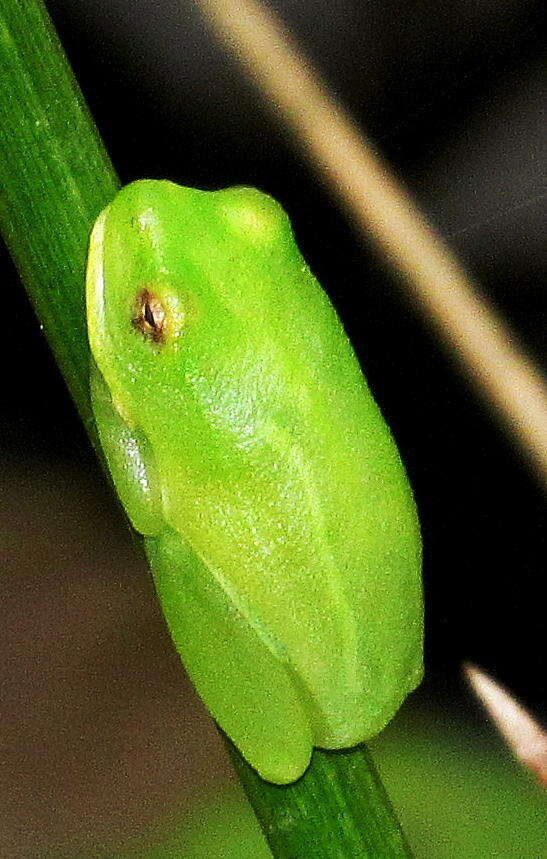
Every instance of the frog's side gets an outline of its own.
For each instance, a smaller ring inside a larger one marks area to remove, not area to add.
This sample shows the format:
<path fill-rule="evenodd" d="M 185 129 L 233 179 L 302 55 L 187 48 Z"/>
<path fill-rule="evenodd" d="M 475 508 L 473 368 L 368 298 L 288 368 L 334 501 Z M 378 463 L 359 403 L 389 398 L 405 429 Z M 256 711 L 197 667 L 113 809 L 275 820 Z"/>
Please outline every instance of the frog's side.
<path fill-rule="evenodd" d="M 247 187 L 207 193 L 164 182 L 143 180 L 124 188 L 98 219 L 91 239 L 87 291 L 89 336 L 94 360 L 92 391 L 96 421 L 117 489 L 135 528 L 143 533 L 158 593 L 175 644 L 196 687 L 217 721 L 263 777 L 279 783 L 295 780 L 307 766 L 313 745 L 336 748 L 354 745 L 379 731 L 422 676 L 422 613 L 419 528 L 412 496 L 392 438 L 373 400 L 337 316 L 297 250 L 286 214 L 271 198 Z"/>

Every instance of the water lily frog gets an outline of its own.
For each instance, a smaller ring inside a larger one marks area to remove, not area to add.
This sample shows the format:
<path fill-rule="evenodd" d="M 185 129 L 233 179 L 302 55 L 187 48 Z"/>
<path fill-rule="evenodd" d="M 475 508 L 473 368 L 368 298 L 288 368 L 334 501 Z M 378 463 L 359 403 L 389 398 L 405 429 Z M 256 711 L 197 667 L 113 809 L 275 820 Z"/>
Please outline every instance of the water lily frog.
<path fill-rule="evenodd" d="M 413 497 L 393 439 L 375 403 L 338 316 L 298 251 L 287 215 L 271 197 L 245 186 L 210 192 L 181 187 L 166 181 L 141 180 L 124 188 L 98 218 L 91 236 L 87 281 L 87 316 L 93 363 L 91 380 L 94 415 L 113 479 L 131 522 L 144 538 L 157 592 L 175 645 L 197 689 L 216 720 L 262 777 L 280 784 L 295 780 L 305 771 L 314 745 L 328 749 L 350 747 L 376 734 L 387 722 L 422 675 L 422 609 L 419 526 Z"/>

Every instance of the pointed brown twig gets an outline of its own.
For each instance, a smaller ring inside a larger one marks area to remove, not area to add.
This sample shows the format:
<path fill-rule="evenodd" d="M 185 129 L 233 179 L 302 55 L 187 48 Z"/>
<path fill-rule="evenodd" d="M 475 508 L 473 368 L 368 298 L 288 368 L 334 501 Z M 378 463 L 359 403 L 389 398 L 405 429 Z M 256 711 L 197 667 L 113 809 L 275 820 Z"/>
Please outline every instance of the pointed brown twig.
<path fill-rule="evenodd" d="M 547 733 L 543 728 L 511 694 L 506 688 L 496 682 L 485 672 L 471 664 L 465 664 L 462 670 L 473 692 L 482 704 L 517 760 L 534 773 L 540 784 L 547 787 Z"/>

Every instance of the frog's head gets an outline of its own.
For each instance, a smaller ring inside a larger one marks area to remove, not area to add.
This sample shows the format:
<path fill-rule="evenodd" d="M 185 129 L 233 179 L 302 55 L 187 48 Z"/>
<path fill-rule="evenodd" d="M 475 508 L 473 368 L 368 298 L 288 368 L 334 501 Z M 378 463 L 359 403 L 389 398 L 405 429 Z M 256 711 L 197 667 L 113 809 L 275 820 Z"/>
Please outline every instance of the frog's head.
<path fill-rule="evenodd" d="M 90 248 L 87 289 L 88 321 L 92 352 L 116 404 L 129 423 L 139 423 L 139 415 L 161 397 L 161 410 L 181 397 L 181 383 L 207 377 L 211 383 L 223 376 L 228 363 L 240 361 L 259 332 L 269 325 L 269 315 L 278 316 L 282 305 L 282 284 L 292 277 L 302 277 L 305 266 L 294 244 L 288 217 L 274 199 L 252 188 L 242 187 L 210 192 L 181 187 L 166 181 L 142 180 L 126 186 L 100 216 L 93 230 Z"/>

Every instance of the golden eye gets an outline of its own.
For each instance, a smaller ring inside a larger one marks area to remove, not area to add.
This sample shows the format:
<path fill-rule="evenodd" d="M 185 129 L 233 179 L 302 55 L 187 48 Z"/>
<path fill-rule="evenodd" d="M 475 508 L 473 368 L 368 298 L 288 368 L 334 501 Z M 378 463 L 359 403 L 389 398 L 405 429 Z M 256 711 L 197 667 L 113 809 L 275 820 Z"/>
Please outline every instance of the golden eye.
<path fill-rule="evenodd" d="M 166 311 L 160 299 L 147 289 L 143 288 L 138 293 L 135 299 L 132 320 L 133 327 L 139 331 L 145 339 L 151 340 L 155 343 L 164 343 L 166 335 L 165 329 L 166 321 Z"/>

